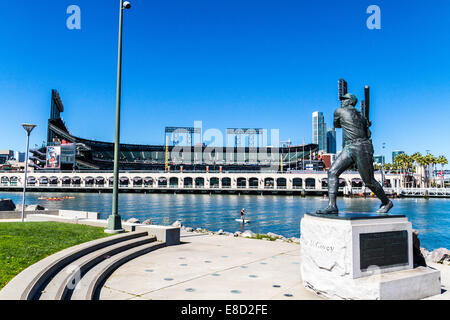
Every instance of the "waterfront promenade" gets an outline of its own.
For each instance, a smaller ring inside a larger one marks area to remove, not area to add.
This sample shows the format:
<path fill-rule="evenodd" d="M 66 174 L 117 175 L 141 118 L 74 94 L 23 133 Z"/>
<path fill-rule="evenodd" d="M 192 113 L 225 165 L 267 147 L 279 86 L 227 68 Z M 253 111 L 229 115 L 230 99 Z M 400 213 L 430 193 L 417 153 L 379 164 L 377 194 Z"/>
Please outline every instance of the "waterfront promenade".
<path fill-rule="evenodd" d="M 101 300 L 235 300 L 315 300 L 324 298 L 303 287 L 300 269 L 301 257 L 300 253 L 301 247 L 298 243 L 278 239 L 274 241 L 245 238 L 244 234 L 237 236 L 232 233 L 213 232 L 206 230 L 194 230 L 184 227 L 145 226 L 131 223 L 123 223 L 128 232 L 135 228 L 138 233 L 145 229 L 155 233 L 157 241 L 164 241 L 167 245 L 160 245 L 157 250 L 147 253 L 126 262 L 113 271 L 101 285 L 97 297 Z M 106 227 L 106 220 L 94 219 L 87 212 L 72 212 L 62 211 L 59 216 L 37 214 L 27 217 L 27 221 L 53 221 Z M 426 298 L 431 300 L 450 299 L 450 267 L 444 264 L 440 265 L 427 260 L 428 266 L 441 271 L 442 294 Z M 171 241 L 176 239 L 167 236 L 177 230 L 179 241 Z M 107 265 L 115 261 L 115 255 L 102 262 Z M 11 287 L 6 292 L 2 292 L 3 297 L 10 297 Z M 103 272 L 101 268 L 93 268 L 90 272 Z M 19 277 L 25 278 L 25 271 Z M 21 286 L 27 284 L 19 281 Z M 61 279 L 59 275 L 53 279 Z M 47 260 L 54 260 L 51 256 Z M 86 276 L 87 280 L 93 277 Z M 63 273 L 64 278 L 68 275 Z"/>
<path fill-rule="evenodd" d="M 311 300 L 324 299 L 302 286 L 300 270 L 300 244 L 272 241 L 268 241 L 213 234 L 181 231 L 181 245 L 168 247 L 148 255 L 143 256 L 129 262 L 115 271 L 105 283 L 100 293 L 100 300 L 151 300 L 185 299 L 202 300 L 217 299 L 222 300 L 231 299 L 254 300 Z M 441 270 L 442 288 L 446 293 L 427 299 L 450 299 L 450 267 L 428 262 L 429 266 Z"/>
<path fill-rule="evenodd" d="M 100 300 L 148 300 L 191 299 L 196 300 L 217 299 L 221 300 L 244 299 L 249 300 L 270 299 L 321 299 L 320 297 L 302 287 L 300 273 L 300 248 L 299 244 L 251 239 L 222 235 L 212 235 L 205 233 L 188 232 L 182 231 L 181 236 L 181 245 L 168 247 L 148 255 L 143 256 L 131 261 L 114 272 L 106 282 L 100 292 Z"/>

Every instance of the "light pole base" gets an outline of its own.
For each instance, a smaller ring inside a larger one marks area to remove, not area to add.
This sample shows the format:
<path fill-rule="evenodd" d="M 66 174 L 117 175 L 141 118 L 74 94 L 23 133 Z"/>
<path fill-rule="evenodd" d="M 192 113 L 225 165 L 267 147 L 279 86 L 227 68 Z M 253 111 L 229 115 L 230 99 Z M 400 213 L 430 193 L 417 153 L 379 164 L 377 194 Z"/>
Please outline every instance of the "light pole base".
<path fill-rule="evenodd" d="M 115 234 L 116 233 L 121 233 L 125 231 L 122 227 L 121 222 L 121 218 L 119 215 L 115 215 L 113 214 L 109 216 L 108 221 L 108 226 L 106 230 L 105 228 L 105 233 Z"/>
<path fill-rule="evenodd" d="M 113 230 L 105 229 L 104 232 L 110 234 L 117 234 L 125 232 L 125 230 L 123 229 Z"/>

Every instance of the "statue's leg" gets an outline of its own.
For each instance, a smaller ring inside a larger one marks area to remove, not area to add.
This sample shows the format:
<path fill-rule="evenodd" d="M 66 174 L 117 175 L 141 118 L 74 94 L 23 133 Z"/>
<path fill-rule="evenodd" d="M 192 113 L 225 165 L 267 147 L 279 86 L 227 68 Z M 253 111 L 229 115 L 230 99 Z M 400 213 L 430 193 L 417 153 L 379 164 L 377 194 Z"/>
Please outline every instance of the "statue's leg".
<path fill-rule="evenodd" d="M 371 144 L 364 143 L 354 147 L 352 151 L 355 154 L 358 171 L 366 187 L 367 187 L 381 200 L 382 204 L 380 208 L 377 212 L 383 213 L 387 213 L 393 206 L 392 202 L 388 198 L 385 193 L 380 183 L 376 180 L 374 176 L 373 159 L 373 148 Z"/>
<path fill-rule="evenodd" d="M 328 172 L 328 190 L 329 202 L 327 208 L 321 210 L 317 210 L 317 213 L 326 214 L 333 214 L 338 213 L 338 209 L 336 203 L 337 196 L 339 185 L 339 176 L 347 169 L 353 164 L 353 160 L 351 156 L 345 148 L 339 155 L 333 163 L 331 167 Z"/>

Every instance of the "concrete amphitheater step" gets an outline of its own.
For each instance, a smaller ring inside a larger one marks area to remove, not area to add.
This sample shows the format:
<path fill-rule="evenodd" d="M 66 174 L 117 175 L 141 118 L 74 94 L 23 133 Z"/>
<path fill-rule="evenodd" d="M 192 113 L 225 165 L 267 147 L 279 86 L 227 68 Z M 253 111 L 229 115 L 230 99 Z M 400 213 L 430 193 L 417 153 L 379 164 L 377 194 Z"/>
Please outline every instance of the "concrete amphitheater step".
<path fill-rule="evenodd" d="M 82 279 L 83 275 L 96 265 L 109 258 L 121 252 L 146 244 L 151 243 L 156 241 L 156 237 L 145 236 L 118 243 L 93 252 L 82 257 L 74 261 L 59 272 L 52 278 L 45 288 L 43 288 L 41 294 L 36 294 L 35 298 L 41 300 L 64 300 L 66 297 L 71 295 L 71 292 L 78 281 Z"/>
<path fill-rule="evenodd" d="M 100 290 L 103 284 L 110 275 L 119 267 L 129 261 L 137 257 L 166 246 L 165 242 L 152 242 L 154 243 L 147 244 L 127 250 L 99 263 L 85 274 L 72 292 L 70 299 L 73 300 L 94 300 L 98 299 Z"/>
<path fill-rule="evenodd" d="M 11 280 L 0 292 L 0 300 L 34 300 L 37 293 L 38 295 L 47 284 L 58 272 L 77 259 L 90 253 L 121 242 L 141 237 L 148 236 L 148 232 L 145 231 L 141 232 L 134 232 L 126 233 L 95 240 L 65 249 L 41 260 L 27 268 Z"/>

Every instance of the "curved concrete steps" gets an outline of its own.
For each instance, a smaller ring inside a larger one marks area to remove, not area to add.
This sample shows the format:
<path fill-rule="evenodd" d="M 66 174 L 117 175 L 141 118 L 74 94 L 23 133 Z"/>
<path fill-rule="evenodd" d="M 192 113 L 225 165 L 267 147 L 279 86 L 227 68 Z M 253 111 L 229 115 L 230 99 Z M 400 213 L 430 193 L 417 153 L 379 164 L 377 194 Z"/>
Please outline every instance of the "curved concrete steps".
<path fill-rule="evenodd" d="M 114 264 L 119 263 L 118 266 L 123 263 L 132 259 L 137 256 L 166 245 L 166 242 L 155 242 L 155 237 L 149 237 L 147 231 L 126 233 L 95 240 L 65 249 L 61 251 L 43 259 L 24 270 L 9 282 L 0 292 L 0 300 L 33 300 L 41 298 L 44 299 L 61 299 L 71 295 L 70 289 L 66 286 L 73 278 L 66 268 L 76 263 L 83 267 L 85 273 L 97 265 L 104 265 L 103 262 L 110 261 Z M 105 275 L 99 275 L 95 278 L 105 279 Z M 110 271 L 108 268 L 103 271 Z M 45 291 L 43 296 L 41 291 Z M 107 256 L 111 258 L 106 259 Z"/>
<path fill-rule="evenodd" d="M 137 257 L 152 251 L 166 246 L 165 243 L 157 242 L 151 243 L 127 250 L 101 262 L 86 273 L 81 279 L 81 280 L 72 292 L 70 299 L 73 300 L 97 300 L 99 296 L 99 290 L 107 278 L 119 267 L 129 261 Z"/>
<path fill-rule="evenodd" d="M 66 298 L 81 279 L 87 271 L 99 263 L 119 253 L 135 247 L 150 243 L 156 241 L 155 237 L 144 236 L 115 244 L 93 252 L 82 257 L 74 261 L 59 272 L 52 278 L 45 288 L 43 288 L 40 296 L 36 295 L 34 299 L 45 300 L 62 300 Z"/>

